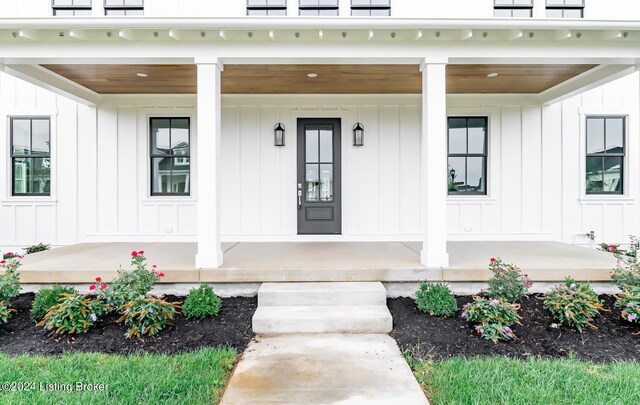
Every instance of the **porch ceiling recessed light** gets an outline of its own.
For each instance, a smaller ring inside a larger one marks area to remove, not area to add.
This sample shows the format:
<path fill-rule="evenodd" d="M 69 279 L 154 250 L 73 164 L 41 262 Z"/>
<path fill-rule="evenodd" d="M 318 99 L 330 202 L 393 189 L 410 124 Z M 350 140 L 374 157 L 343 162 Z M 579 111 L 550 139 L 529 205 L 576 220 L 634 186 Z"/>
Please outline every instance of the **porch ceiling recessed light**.
<path fill-rule="evenodd" d="M 137 74 L 136 72 L 136 76 L 141 77 L 139 78 L 144 78 L 148 77 L 148 74 L 142 72 L 138 72 Z"/>
<path fill-rule="evenodd" d="M 487 75 L 488 78 L 493 78 L 498 76 L 499 74 L 495 72 L 492 72 L 488 74 Z"/>
<path fill-rule="evenodd" d="M 319 74 L 315 73 L 311 72 L 313 73 L 308 73 L 307 77 L 308 76 L 310 78 L 315 78 L 319 76 L 317 75 Z"/>

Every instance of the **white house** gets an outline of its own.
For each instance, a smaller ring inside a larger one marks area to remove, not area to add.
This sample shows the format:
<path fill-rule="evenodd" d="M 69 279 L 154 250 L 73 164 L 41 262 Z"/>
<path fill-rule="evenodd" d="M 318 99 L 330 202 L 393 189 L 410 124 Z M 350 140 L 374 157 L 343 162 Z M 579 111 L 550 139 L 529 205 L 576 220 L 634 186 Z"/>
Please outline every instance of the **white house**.
<path fill-rule="evenodd" d="M 88 242 L 197 242 L 196 268 L 218 268 L 224 261 L 222 242 L 381 241 L 421 242 L 421 264 L 428 268 L 448 268 L 447 241 L 550 241 L 588 245 L 587 234 L 594 230 L 597 242 L 621 242 L 640 231 L 640 85 L 637 70 L 640 59 L 640 4 L 635 0 L 455 0 L 436 2 L 410 0 L 4 0 L 0 6 L 0 168 L 0 249 L 8 250 L 39 242 L 62 246 Z"/>

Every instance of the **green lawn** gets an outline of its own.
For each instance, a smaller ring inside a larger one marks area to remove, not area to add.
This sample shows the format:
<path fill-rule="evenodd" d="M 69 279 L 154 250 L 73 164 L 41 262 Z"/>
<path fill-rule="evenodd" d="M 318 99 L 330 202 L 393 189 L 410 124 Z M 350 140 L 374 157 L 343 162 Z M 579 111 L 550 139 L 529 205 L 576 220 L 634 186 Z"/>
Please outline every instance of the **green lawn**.
<path fill-rule="evenodd" d="M 640 404 L 640 363 L 621 363 L 601 365 L 575 360 L 546 360 L 532 359 L 524 361 L 500 357 L 467 359 L 457 358 L 434 362 L 422 359 L 416 359 L 407 354 L 407 360 L 414 370 L 418 380 L 428 393 L 432 405 L 453 404 L 524 404 L 528 405 L 541 404 Z"/>
<path fill-rule="evenodd" d="M 50 356 L 24 356 L 12 357 L 0 355 L 0 382 L 35 382 L 35 391 L 12 392 L 0 391 L 0 404 L 188 404 L 215 404 L 225 384 L 236 359 L 236 353 L 231 349 L 204 349 L 196 352 L 177 355 L 146 355 L 122 356 L 99 354 L 69 354 L 58 357 Z M 105 391 L 81 392 L 40 391 L 40 383 L 76 384 L 77 382 L 101 384 L 109 384 Z"/>

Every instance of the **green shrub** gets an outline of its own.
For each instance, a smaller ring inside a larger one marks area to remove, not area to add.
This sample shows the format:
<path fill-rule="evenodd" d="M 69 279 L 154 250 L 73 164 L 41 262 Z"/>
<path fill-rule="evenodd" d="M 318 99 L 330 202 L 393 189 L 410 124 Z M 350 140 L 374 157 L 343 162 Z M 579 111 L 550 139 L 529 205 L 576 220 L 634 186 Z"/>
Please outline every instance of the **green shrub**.
<path fill-rule="evenodd" d="M 0 261 L 0 270 L 4 270 L 4 273 L 0 275 L 0 301 L 4 302 L 9 307 L 11 300 L 19 294 L 21 288 L 20 285 L 20 275 L 18 270 L 21 265 L 18 259 L 14 259 L 6 260 L 4 259 Z"/>
<path fill-rule="evenodd" d="M 202 318 L 216 316 L 219 312 L 222 305 L 222 301 L 215 293 L 211 287 L 206 284 L 202 284 L 198 287 L 190 290 L 188 295 L 182 306 L 182 311 L 186 318 Z"/>
<path fill-rule="evenodd" d="M 169 321 L 173 320 L 177 312 L 177 309 L 180 308 L 179 303 L 170 303 L 162 299 L 162 297 L 156 298 L 148 295 L 148 297 L 136 299 L 124 305 L 122 316 L 117 322 L 124 322 L 128 329 L 125 335 L 128 339 L 136 336 L 151 335 L 155 335 L 163 329 Z"/>
<path fill-rule="evenodd" d="M 521 317 L 517 314 L 520 308 L 520 304 L 513 304 L 506 302 L 502 299 L 489 299 L 475 296 L 474 301 L 463 306 L 461 316 L 469 322 L 477 324 L 474 329 L 485 339 L 489 339 L 496 343 L 499 340 L 509 340 L 517 338 L 511 327 L 513 324 L 522 325 L 520 322 Z"/>
<path fill-rule="evenodd" d="M 596 329 L 596 326 L 592 324 L 593 318 L 597 316 L 601 310 L 605 310 L 598 296 L 588 283 L 579 283 L 572 279 L 567 277 L 564 285 L 559 285 L 544 295 L 544 307 L 551 312 L 553 317 L 558 323 L 567 325 L 575 328 L 582 333 L 585 326 Z"/>
<path fill-rule="evenodd" d="M 0 301 L 0 324 L 3 324 L 8 322 L 15 310 L 8 308 L 8 307 L 4 302 Z"/>
<path fill-rule="evenodd" d="M 151 291 L 155 283 L 159 281 L 165 274 L 155 271 L 156 266 L 154 264 L 151 270 L 147 268 L 146 258 L 143 251 L 133 251 L 131 254 L 131 263 L 132 269 L 130 272 L 119 268 L 117 277 L 109 283 L 103 283 L 98 286 L 93 284 L 89 289 L 93 291 L 97 290 L 100 297 L 104 299 L 109 306 L 119 311 L 123 311 L 126 304 L 137 299 L 144 299 L 147 293 Z M 102 281 L 100 277 L 95 279 L 98 284 Z"/>
<path fill-rule="evenodd" d="M 633 323 L 640 323 L 640 287 L 634 286 L 636 287 L 631 287 L 625 290 L 620 294 L 616 295 L 616 307 L 622 308 L 621 317 L 626 320 Z"/>
<path fill-rule="evenodd" d="M 93 298 L 86 294 L 82 295 L 78 294 L 63 294 L 58 304 L 53 306 L 37 325 L 49 330 L 54 329 L 56 334 L 76 334 L 85 333 L 94 325 L 98 318 L 109 309 L 102 300 Z"/>
<path fill-rule="evenodd" d="M 46 251 L 50 249 L 50 245 L 41 243 L 22 249 L 25 250 L 25 254 L 32 254 L 34 253 Z"/>
<path fill-rule="evenodd" d="M 527 274 L 522 274 L 521 270 L 516 265 L 504 262 L 499 258 L 490 258 L 489 270 L 492 272 L 492 276 L 488 283 L 488 288 L 486 294 L 489 298 L 502 299 L 508 302 L 518 302 L 526 295 L 532 283 L 529 279 Z"/>
<path fill-rule="evenodd" d="M 458 308 L 456 300 L 448 285 L 440 283 L 433 283 L 421 282 L 419 291 L 416 292 L 416 304 L 419 310 L 432 316 L 450 317 L 455 316 Z"/>
<path fill-rule="evenodd" d="M 630 287 L 640 287 L 640 264 L 634 259 L 625 259 L 621 260 L 620 257 L 617 262 L 617 266 L 612 270 L 612 280 L 622 291 Z"/>
<path fill-rule="evenodd" d="M 69 286 L 62 286 L 56 285 L 51 288 L 45 288 L 41 289 L 36 293 L 32 304 L 31 313 L 32 317 L 38 321 L 42 319 L 50 309 L 52 307 L 57 304 L 64 294 L 74 294 L 78 292 L 75 289 Z"/>
<path fill-rule="evenodd" d="M 15 252 L 7 252 L 2 255 L 2 260 L 7 260 L 16 258 L 21 259 L 22 257 L 22 256 Z"/>

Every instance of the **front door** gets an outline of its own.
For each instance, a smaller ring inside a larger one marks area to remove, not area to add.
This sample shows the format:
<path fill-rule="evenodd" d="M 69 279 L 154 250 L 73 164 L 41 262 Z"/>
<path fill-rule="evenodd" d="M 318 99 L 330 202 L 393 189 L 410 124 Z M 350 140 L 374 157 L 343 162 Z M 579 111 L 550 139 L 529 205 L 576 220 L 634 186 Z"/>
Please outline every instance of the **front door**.
<path fill-rule="evenodd" d="M 341 234 L 341 130 L 341 119 L 331 118 L 321 118 L 317 119 L 303 118 L 298 120 L 297 130 L 298 134 L 297 167 L 298 234 Z"/>

